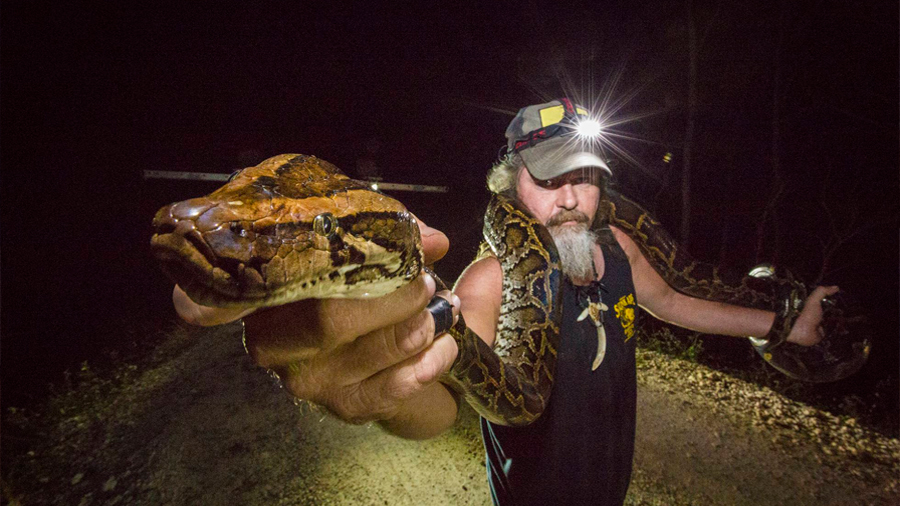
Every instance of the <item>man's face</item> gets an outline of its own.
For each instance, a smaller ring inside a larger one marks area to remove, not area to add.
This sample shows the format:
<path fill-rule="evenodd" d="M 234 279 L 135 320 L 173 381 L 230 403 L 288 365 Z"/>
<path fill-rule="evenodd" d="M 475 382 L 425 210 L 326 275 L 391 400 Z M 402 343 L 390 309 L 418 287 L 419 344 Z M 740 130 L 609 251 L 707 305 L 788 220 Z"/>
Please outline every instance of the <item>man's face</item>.
<path fill-rule="evenodd" d="M 589 227 L 593 220 L 598 207 L 600 194 L 598 169 L 588 168 L 575 170 L 549 180 L 539 180 L 535 178 L 523 167 L 518 174 L 518 198 L 534 215 L 543 225 L 566 227 L 584 223 Z"/>

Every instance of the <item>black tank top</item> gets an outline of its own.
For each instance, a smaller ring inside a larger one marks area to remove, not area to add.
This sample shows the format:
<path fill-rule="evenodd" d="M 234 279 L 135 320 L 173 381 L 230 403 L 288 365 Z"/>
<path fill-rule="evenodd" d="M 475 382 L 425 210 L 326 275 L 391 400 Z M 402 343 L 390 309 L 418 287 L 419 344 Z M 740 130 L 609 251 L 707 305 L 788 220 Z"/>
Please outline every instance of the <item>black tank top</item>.
<path fill-rule="evenodd" d="M 636 410 L 635 325 L 638 312 L 630 266 L 618 244 L 610 246 L 602 245 L 605 267 L 601 290 L 602 300 L 608 307 L 605 316 L 607 347 L 605 358 L 596 371 L 591 370 L 598 346 L 597 330 L 589 317 L 580 322 L 576 321 L 582 311 L 575 288 L 567 279 L 561 283 L 563 311 L 556 378 L 547 410 L 537 421 L 527 427 L 507 427 L 480 420 L 486 453 L 486 466 L 494 503 L 502 506 L 562 504 L 622 505 L 628 488 L 632 467 Z"/>

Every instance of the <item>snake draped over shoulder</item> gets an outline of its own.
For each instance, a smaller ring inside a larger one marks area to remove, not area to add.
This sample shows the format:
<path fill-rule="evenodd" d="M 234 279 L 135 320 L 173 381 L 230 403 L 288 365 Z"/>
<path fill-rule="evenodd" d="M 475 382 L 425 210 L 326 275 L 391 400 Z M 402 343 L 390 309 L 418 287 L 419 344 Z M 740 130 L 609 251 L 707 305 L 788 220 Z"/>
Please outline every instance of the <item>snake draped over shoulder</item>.
<path fill-rule="evenodd" d="M 398 201 L 371 190 L 366 183 L 349 179 L 334 166 L 311 156 L 288 154 L 274 157 L 241 171 L 225 185 L 206 196 L 171 204 L 159 210 L 153 221 L 155 232 L 150 245 L 163 270 L 197 303 L 217 307 L 269 307 L 307 298 L 352 297 L 377 297 L 390 292 L 417 277 L 423 267 L 420 233 L 414 218 Z M 557 298 L 562 275 L 556 250 L 548 231 L 518 203 L 495 194 L 485 214 L 483 253 L 497 256 L 503 271 L 502 301 L 496 341 L 505 345 L 495 351 L 466 327 L 463 317 L 450 331 L 459 346 L 457 361 L 441 381 L 464 397 L 487 420 L 506 425 L 527 425 L 539 417 L 548 404 L 555 374 L 562 303 Z M 626 232 L 667 282 L 689 295 L 773 310 L 781 299 L 779 294 L 753 285 L 752 279 L 724 279 L 719 272 L 689 259 L 642 208 L 614 192 L 606 203 L 611 224 Z M 789 279 L 782 286 L 794 291 L 803 286 Z"/>

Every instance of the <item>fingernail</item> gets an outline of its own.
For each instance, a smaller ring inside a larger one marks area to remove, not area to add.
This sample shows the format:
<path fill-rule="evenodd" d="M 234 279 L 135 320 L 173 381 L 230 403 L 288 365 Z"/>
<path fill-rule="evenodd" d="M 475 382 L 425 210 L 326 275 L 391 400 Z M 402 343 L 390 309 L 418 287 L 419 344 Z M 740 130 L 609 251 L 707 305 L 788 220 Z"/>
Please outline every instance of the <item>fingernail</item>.
<path fill-rule="evenodd" d="M 451 298 L 452 308 L 455 316 L 459 313 L 459 309 L 461 306 L 461 302 L 459 298 L 456 294 L 453 294 Z"/>

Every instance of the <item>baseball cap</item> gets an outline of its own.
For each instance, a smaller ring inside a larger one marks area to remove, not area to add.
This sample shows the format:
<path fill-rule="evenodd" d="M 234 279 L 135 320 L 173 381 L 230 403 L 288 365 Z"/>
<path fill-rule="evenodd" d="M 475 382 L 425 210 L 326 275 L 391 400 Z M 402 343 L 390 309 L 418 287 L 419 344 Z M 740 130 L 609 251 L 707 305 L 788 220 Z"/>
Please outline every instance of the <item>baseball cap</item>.
<path fill-rule="evenodd" d="M 598 154 L 599 149 L 594 140 L 581 138 L 575 133 L 579 121 L 591 118 L 586 108 L 574 104 L 566 97 L 542 104 L 521 108 L 506 130 L 509 151 L 518 153 L 522 158 L 528 170 L 534 177 L 544 180 L 553 178 L 582 167 L 598 167 L 611 175 L 608 165 Z"/>

